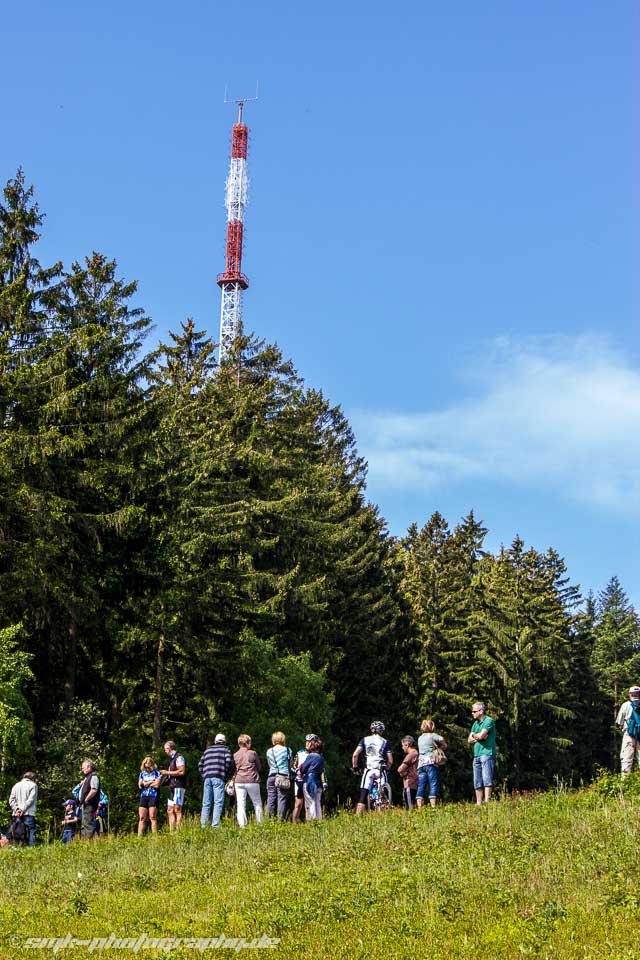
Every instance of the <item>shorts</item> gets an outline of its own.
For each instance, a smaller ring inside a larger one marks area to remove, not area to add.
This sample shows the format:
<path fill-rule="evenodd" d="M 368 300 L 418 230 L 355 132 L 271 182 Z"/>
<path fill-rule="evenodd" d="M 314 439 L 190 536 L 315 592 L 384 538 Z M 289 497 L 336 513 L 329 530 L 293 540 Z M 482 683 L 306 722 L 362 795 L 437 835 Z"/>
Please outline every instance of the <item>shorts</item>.
<path fill-rule="evenodd" d="M 296 780 L 295 783 L 295 800 L 304 800 L 303 787 L 304 783 L 301 779 L 300 781 Z"/>
<path fill-rule="evenodd" d="M 167 803 L 167 807 L 181 807 L 184 805 L 185 797 L 185 787 L 173 787 L 169 789 L 169 795 Z"/>
<path fill-rule="evenodd" d="M 139 807 L 147 809 L 157 807 L 158 803 L 158 797 L 146 796 L 141 796 L 139 800 Z"/>
<path fill-rule="evenodd" d="M 493 786 L 495 762 L 495 756 L 491 755 L 474 757 L 473 762 L 473 769 L 474 789 L 480 789 Z"/>
<path fill-rule="evenodd" d="M 439 767 L 432 763 L 421 766 L 418 770 L 418 784 L 417 797 L 423 801 L 428 784 L 428 798 L 438 798 L 441 793 L 441 775 Z"/>
<path fill-rule="evenodd" d="M 380 778 L 380 771 L 377 769 L 366 769 L 363 774 L 360 785 L 359 803 L 366 805 L 371 786 L 373 781 Z"/>

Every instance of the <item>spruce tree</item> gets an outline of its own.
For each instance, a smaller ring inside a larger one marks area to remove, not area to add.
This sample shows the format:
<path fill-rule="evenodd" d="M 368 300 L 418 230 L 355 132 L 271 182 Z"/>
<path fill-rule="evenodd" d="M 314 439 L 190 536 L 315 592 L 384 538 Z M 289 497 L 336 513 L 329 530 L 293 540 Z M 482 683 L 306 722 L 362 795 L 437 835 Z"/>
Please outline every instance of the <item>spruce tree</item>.
<path fill-rule="evenodd" d="M 486 558 L 481 568 L 482 606 L 478 616 L 478 624 L 483 637 L 483 653 L 486 666 L 484 695 L 478 698 L 486 700 L 497 717 L 503 768 L 514 787 L 543 785 L 557 768 L 560 755 L 572 747 L 571 728 L 573 713 L 563 697 L 570 668 L 570 621 L 555 579 L 554 565 L 533 549 L 526 549 L 522 540 L 516 537 L 509 549 L 502 549 L 496 558 Z"/>
<path fill-rule="evenodd" d="M 6 204 L 1 207 L 0 261 L 1 375 L 5 401 L 0 455 L 3 531 L 0 564 L 5 619 L 10 620 L 24 615 L 25 645 L 34 655 L 33 667 L 38 680 L 36 702 L 39 718 L 56 715 L 61 698 L 68 708 L 78 692 L 77 678 L 106 692 L 101 667 L 106 636 L 101 628 L 106 621 L 104 583 L 114 584 L 108 555 L 127 519 L 126 482 L 135 469 L 127 459 L 132 431 L 139 415 L 142 396 L 139 387 L 141 369 L 137 357 L 147 320 L 128 303 L 136 287 L 116 279 L 116 263 L 96 253 L 64 275 L 59 264 L 44 271 L 30 252 L 43 219 L 21 175 L 5 189 Z"/>
<path fill-rule="evenodd" d="M 595 605 L 595 621 L 593 629 L 593 646 L 591 662 L 599 688 L 604 698 L 608 715 L 612 721 L 609 730 L 609 763 L 618 755 L 618 734 L 614 724 L 618 707 L 627 697 L 627 690 L 629 686 L 640 682 L 640 618 L 630 602 L 618 578 L 614 576 L 610 580 L 604 590 L 599 593 Z"/>
<path fill-rule="evenodd" d="M 127 659 L 131 706 L 138 694 L 153 689 L 154 717 L 141 720 L 157 737 L 181 715 L 183 724 L 202 736 L 211 722 L 245 715 L 241 703 L 249 696 L 260 713 L 255 691 L 245 691 L 247 651 L 269 644 L 279 658 L 304 657 L 335 693 L 336 728 L 349 741 L 360 732 L 362 712 L 385 710 L 398 703 L 393 631 L 396 613 L 384 526 L 363 496 L 364 471 L 345 418 L 316 391 L 306 390 L 293 369 L 275 350 L 246 338 L 236 343 L 237 351 L 213 376 L 208 364 L 212 347 L 190 328 L 186 328 L 160 351 L 151 394 L 153 433 L 139 488 L 140 503 L 148 504 L 148 521 L 137 565 L 141 572 L 132 610 L 142 594 L 144 614 L 129 631 L 126 648 L 139 650 L 143 672 Z M 278 712 L 277 674 L 273 676 L 274 689 L 260 683 L 261 695 Z M 185 374 L 197 342 L 204 349 L 195 379 Z M 327 711 L 319 702 L 308 709 Z"/>

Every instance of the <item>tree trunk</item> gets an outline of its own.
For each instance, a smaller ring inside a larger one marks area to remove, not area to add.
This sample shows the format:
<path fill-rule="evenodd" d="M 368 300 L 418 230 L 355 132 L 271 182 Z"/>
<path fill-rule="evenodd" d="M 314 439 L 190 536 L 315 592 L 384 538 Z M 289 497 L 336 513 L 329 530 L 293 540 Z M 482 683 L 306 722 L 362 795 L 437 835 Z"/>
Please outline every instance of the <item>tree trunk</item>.
<path fill-rule="evenodd" d="M 77 625 L 73 616 L 71 615 L 69 621 L 68 631 L 69 643 L 65 650 L 64 705 L 64 709 L 65 717 L 69 715 L 75 695 L 77 666 L 77 650 L 78 646 Z"/>
<path fill-rule="evenodd" d="M 621 769 L 621 764 L 619 758 L 620 750 L 617 749 L 618 744 L 617 737 L 617 731 L 615 727 L 615 721 L 617 717 L 618 695 L 618 683 L 615 679 L 614 684 L 613 721 L 614 725 L 612 732 L 612 751 L 614 768 L 614 772 L 619 772 Z"/>
<path fill-rule="evenodd" d="M 153 733 L 153 746 L 154 750 L 159 749 L 162 741 L 162 721 L 164 666 L 165 638 L 164 632 L 162 629 L 159 634 L 156 659 L 156 670 L 154 700 Z"/>

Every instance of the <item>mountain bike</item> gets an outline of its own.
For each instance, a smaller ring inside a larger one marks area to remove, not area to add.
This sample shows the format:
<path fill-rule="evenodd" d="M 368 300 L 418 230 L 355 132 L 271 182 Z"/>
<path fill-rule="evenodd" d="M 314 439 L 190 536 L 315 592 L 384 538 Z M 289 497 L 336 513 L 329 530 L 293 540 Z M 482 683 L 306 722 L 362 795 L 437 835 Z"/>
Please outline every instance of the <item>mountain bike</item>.
<path fill-rule="evenodd" d="M 361 785 L 365 773 L 370 773 L 369 784 L 370 784 L 367 796 L 367 809 L 371 811 L 382 811 L 388 809 L 392 806 L 392 794 L 391 787 L 388 780 L 386 767 L 383 766 L 380 770 L 364 771 L 361 769 L 350 767 L 344 768 L 351 774 L 359 778 Z"/>
<path fill-rule="evenodd" d="M 392 794 L 391 787 L 388 781 L 386 768 L 384 766 L 372 776 L 367 802 L 368 810 L 372 811 L 381 812 L 388 809 L 392 806 Z"/>

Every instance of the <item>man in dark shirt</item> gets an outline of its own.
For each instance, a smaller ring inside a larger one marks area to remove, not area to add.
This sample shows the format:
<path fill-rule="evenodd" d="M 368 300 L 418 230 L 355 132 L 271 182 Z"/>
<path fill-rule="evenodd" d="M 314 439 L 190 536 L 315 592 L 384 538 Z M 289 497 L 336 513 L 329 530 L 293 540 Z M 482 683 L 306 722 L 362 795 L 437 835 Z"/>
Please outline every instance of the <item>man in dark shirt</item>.
<path fill-rule="evenodd" d="M 167 803 L 167 809 L 168 821 L 170 830 L 176 829 L 181 826 L 185 795 L 186 773 L 186 762 L 184 757 L 177 752 L 175 741 L 169 740 L 164 745 L 164 752 L 170 759 L 167 769 L 160 770 L 161 775 L 168 776 L 169 795 Z"/>
<path fill-rule="evenodd" d="M 98 824 L 96 816 L 100 800 L 100 780 L 93 762 L 85 759 L 81 767 L 84 779 L 81 783 L 78 800 L 82 808 L 81 833 L 82 839 L 93 839 L 97 834 Z"/>

